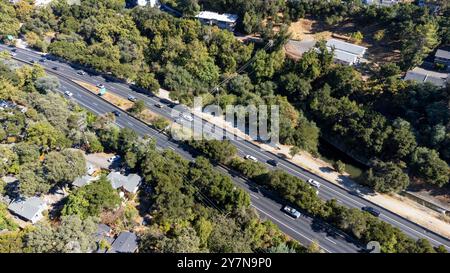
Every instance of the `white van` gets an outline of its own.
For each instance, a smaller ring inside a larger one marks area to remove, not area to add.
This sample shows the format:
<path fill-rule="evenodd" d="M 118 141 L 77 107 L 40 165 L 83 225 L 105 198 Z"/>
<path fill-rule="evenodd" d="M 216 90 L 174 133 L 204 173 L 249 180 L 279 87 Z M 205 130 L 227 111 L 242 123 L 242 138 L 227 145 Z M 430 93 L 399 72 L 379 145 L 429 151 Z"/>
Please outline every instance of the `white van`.
<path fill-rule="evenodd" d="M 248 160 L 253 160 L 251 161 L 257 162 L 258 161 L 255 157 L 250 155 L 246 155 L 244 158 Z"/>

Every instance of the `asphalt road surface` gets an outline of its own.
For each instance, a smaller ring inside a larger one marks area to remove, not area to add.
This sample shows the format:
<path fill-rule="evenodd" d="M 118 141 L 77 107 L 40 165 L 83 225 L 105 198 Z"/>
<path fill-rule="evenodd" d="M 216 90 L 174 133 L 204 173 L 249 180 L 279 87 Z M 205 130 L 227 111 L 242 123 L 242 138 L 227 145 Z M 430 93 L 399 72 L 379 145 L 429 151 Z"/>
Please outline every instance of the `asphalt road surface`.
<path fill-rule="evenodd" d="M 127 84 L 115 81 L 109 81 L 102 77 L 94 74 L 80 75 L 75 67 L 67 63 L 46 59 L 43 63 L 41 60 L 46 58 L 35 52 L 21 49 L 16 49 L 14 58 L 21 61 L 29 62 L 33 60 L 43 66 L 47 71 L 58 77 L 61 83 L 61 93 L 67 90 L 73 93 L 72 99 L 90 111 L 96 114 L 103 114 L 118 109 L 97 96 L 75 84 L 71 80 L 78 80 L 94 84 L 104 84 L 109 92 L 113 93 L 126 98 L 130 95 L 145 101 L 147 107 L 154 112 L 173 120 L 172 108 L 168 107 L 167 102 L 156 97 L 140 93 Z M 230 140 L 238 149 L 240 156 L 252 155 L 260 162 L 267 163 L 268 160 L 276 160 L 280 163 L 276 168 L 281 169 L 293 175 L 305 180 L 312 178 L 321 184 L 319 195 L 323 200 L 335 199 L 342 205 L 352 208 L 360 208 L 364 206 L 372 206 L 381 212 L 380 219 L 397 227 L 414 239 L 423 238 L 427 239 L 434 245 L 443 245 L 450 250 L 450 240 L 393 213 L 345 190 L 340 187 L 317 176 L 269 152 L 264 151 L 251 143 L 239 138 Z M 240 177 L 233 177 L 233 181 L 250 193 L 252 205 L 262 217 L 270 220 L 279 226 L 281 230 L 293 238 L 305 244 L 315 241 L 327 252 L 356 252 L 362 249 L 352 239 L 322 223 L 304 215 L 298 219 L 293 219 L 280 210 L 284 203 L 268 193 L 256 191 Z M 141 135 L 148 135 L 154 137 L 157 141 L 157 145 L 163 148 L 172 149 L 186 158 L 192 160 L 192 156 L 176 143 L 172 142 L 164 135 L 123 112 L 121 116 L 116 118 L 117 125 L 121 127 L 127 127 L 134 130 Z M 162 108 L 157 108 L 155 104 L 167 105 Z M 1 44 L 0 49 L 12 49 Z M 177 119 L 182 123 L 190 123 L 184 119 Z M 268 168 L 273 168 L 271 165 L 267 164 Z M 204 121 L 198 124 L 208 123 Z"/>

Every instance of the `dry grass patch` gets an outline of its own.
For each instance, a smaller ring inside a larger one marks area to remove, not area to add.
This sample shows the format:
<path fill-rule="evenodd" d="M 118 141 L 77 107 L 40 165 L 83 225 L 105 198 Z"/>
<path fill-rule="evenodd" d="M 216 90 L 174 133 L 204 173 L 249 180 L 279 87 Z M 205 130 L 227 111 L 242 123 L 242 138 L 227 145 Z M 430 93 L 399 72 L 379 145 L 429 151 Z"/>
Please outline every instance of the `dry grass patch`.
<path fill-rule="evenodd" d="M 126 111 L 130 109 L 134 104 L 134 103 L 126 99 L 116 95 L 109 92 L 107 92 L 101 97 L 105 100 Z M 88 90 L 93 93 L 97 95 L 99 94 L 100 90 L 99 88 L 91 84 L 85 82 L 74 80 L 73 79 L 74 82 Z"/>

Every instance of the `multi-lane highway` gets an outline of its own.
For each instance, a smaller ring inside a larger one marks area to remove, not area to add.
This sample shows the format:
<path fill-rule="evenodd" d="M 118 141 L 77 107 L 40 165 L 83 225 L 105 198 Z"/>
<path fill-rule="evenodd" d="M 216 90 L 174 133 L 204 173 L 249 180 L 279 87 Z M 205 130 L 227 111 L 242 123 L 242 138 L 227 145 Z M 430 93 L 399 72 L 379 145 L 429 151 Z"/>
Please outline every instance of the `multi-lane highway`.
<path fill-rule="evenodd" d="M 264 163 L 271 159 L 279 162 L 277 167 L 295 176 L 305 179 L 311 178 L 321 183 L 319 196 L 326 200 L 334 198 L 341 204 L 353 208 L 360 208 L 364 206 L 372 206 L 381 212 L 380 219 L 397 227 L 414 239 L 423 238 L 427 239 L 434 245 L 443 245 L 450 249 L 450 240 L 432 232 L 412 222 L 369 202 L 360 196 L 355 196 L 340 187 L 317 176 L 271 153 L 263 151 L 258 147 L 242 139 L 237 138 L 230 141 L 238 148 L 240 156 L 251 155 Z M 74 94 L 72 98 L 85 108 L 97 114 L 101 114 L 115 110 L 115 107 L 77 85 L 70 80 L 78 80 L 94 84 L 104 83 L 108 91 L 125 98 L 130 95 L 143 100 L 152 111 L 170 119 L 172 109 L 168 107 L 158 108 L 154 104 L 165 104 L 164 100 L 136 92 L 129 85 L 118 82 L 110 82 L 101 76 L 91 75 L 79 75 L 76 69 L 67 63 L 49 60 L 41 63 L 42 56 L 35 52 L 21 49 L 17 49 L 15 59 L 27 62 L 33 60 L 40 63 L 47 71 L 55 75 L 60 79 L 62 92 L 68 90 Z M 269 219 L 279 226 L 285 233 L 303 243 L 308 243 L 314 240 L 318 242 L 323 249 L 329 252 L 354 252 L 360 249 L 347 237 L 331 232 L 323 231 L 316 222 L 306 216 L 295 220 L 280 211 L 282 204 L 272 197 L 267 197 L 267 193 L 252 191 L 247 183 L 241 177 L 233 177 L 235 182 L 249 192 L 252 199 L 252 204 L 262 217 Z M 154 137 L 160 147 L 172 149 L 191 160 L 191 155 L 176 144 L 172 142 L 165 136 L 150 128 L 143 123 L 124 113 L 116 121 L 120 127 L 128 127 L 143 135 L 150 135 Z M 0 49 L 11 49 L 3 45 L 0 45 Z"/>

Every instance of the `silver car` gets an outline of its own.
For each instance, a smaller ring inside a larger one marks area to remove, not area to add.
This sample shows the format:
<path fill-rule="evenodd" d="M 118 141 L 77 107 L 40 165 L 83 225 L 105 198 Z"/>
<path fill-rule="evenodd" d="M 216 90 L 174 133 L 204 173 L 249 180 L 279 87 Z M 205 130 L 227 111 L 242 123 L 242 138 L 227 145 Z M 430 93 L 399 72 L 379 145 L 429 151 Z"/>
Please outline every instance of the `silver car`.
<path fill-rule="evenodd" d="M 286 206 L 283 207 L 283 211 L 287 213 L 290 216 L 297 219 L 298 218 L 301 216 L 301 213 L 295 209 L 291 207 L 286 205 Z"/>

